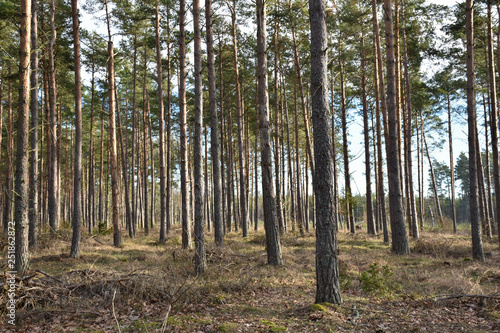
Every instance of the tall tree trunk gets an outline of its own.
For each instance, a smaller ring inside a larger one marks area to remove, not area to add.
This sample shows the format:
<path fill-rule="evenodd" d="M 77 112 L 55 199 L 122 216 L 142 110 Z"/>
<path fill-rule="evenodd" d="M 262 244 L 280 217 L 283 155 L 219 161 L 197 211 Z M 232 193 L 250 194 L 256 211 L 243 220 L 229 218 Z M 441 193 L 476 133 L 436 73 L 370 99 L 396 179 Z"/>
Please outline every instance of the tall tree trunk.
<path fill-rule="evenodd" d="M 52 230 L 56 231 L 59 229 L 60 217 L 60 202 L 57 194 L 59 190 L 58 167 L 59 162 L 57 154 L 57 148 L 56 111 L 56 90 L 54 56 L 54 47 L 56 39 L 55 20 L 55 0 L 51 0 L 51 17 L 50 17 L 52 37 L 49 43 L 48 49 L 49 67 L 49 108 L 50 112 L 49 121 L 49 136 L 50 154 L 49 165 L 48 202 L 49 224 Z"/>
<path fill-rule="evenodd" d="M 281 192 L 280 169 L 280 125 L 279 98 L 278 69 L 279 45 L 278 41 L 279 31 L 279 27 L 278 20 L 276 20 L 274 28 L 274 107 L 275 117 L 274 122 L 275 128 L 274 132 L 275 140 L 274 159 L 276 179 L 275 177 L 276 193 L 276 200 L 277 210 L 278 226 L 281 233 L 283 233 L 285 228 L 284 223 L 282 204 Z M 276 11 L 279 11 L 280 2 L 278 0 L 276 7 Z"/>
<path fill-rule="evenodd" d="M 333 167 L 329 120 L 330 116 L 328 104 L 327 57 L 327 37 L 325 5 L 324 0 L 309 0 L 309 6 L 311 33 L 311 86 L 313 131 L 314 137 L 315 167 L 314 188 L 316 200 L 317 225 L 316 232 L 316 279 L 317 283 L 315 303 L 329 302 L 336 304 L 340 304 L 342 300 L 340 293 L 336 236 L 333 199 L 334 195 L 333 186 Z"/>
<path fill-rule="evenodd" d="M 159 243 L 166 243 L 166 219 L 167 211 L 166 192 L 165 194 L 166 186 L 165 180 L 166 176 L 165 171 L 164 136 L 164 128 L 165 130 L 164 117 L 163 92 L 162 60 L 161 57 L 160 31 L 159 1 L 157 1 L 156 6 L 155 34 L 156 40 L 157 75 L 159 112 L 159 153 L 160 175 L 160 228 Z"/>
<path fill-rule="evenodd" d="M 500 193 L 500 172 L 499 159 L 498 138 L 497 101 L 496 96 L 497 92 L 496 87 L 496 79 L 494 62 L 494 58 L 491 14 L 491 1 L 488 1 L 488 56 L 490 92 L 490 96 L 491 100 L 490 105 L 491 110 L 490 113 L 490 125 L 492 149 L 493 171 L 493 182 L 495 190 L 495 202 L 496 214 L 491 214 L 496 218 L 498 225 L 498 232 L 500 235 L 500 221 L 499 217 L 500 211 L 500 196 L 496 193 Z M 500 6 L 498 11 L 500 14 Z M 498 60 L 500 63 L 500 56 Z M 499 245 L 500 243 L 500 236 L 499 238 Z M 498 51 L 500 55 L 500 49 Z M 499 44 L 500 40 L 498 40 Z M 500 26 L 499 31 L 500 33 Z"/>
<path fill-rule="evenodd" d="M 405 147 L 405 151 L 407 170 L 407 178 L 408 182 L 407 184 L 409 197 L 408 198 L 410 216 L 408 218 L 411 220 L 412 234 L 415 239 L 419 238 L 419 231 L 417 221 L 415 202 L 413 177 L 412 156 L 412 106 L 409 71 L 408 64 L 408 57 L 405 26 L 405 12 L 404 1 L 402 4 L 402 19 L 403 23 L 402 36 L 403 41 L 404 63 L 405 82 L 406 94 L 405 93 L 406 101 L 406 120 Z"/>
<path fill-rule="evenodd" d="M 451 115 L 451 103 L 450 98 L 448 93 L 447 97 L 448 127 L 449 150 L 450 154 L 449 156 L 450 160 L 450 167 L 451 189 L 451 197 L 453 229 L 454 233 L 458 232 L 457 231 L 457 221 L 456 212 L 455 189 L 455 176 L 453 150 L 452 132 Z M 498 144 L 497 146 L 497 153 L 498 151 Z M 498 168 L 498 162 L 497 165 Z M 500 187 L 500 181 L 499 184 Z"/>
<path fill-rule="evenodd" d="M 348 227 L 351 233 L 355 234 L 355 227 L 353 209 L 351 202 L 352 195 L 351 190 L 350 179 L 351 177 L 349 167 L 349 152 L 348 145 L 347 122 L 347 109 L 345 100 L 346 96 L 345 91 L 345 83 L 343 71 L 343 64 L 342 60 L 338 60 L 340 65 L 341 95 L 342 121 L 342 129 L 343 151 L 344 164 L 345 186 L 346 217 L 348 221 Z M 341 54 L 339 54 L 339 59 L 340 59 Z"/>
<path fill-rule="evenodd" d="M 39 116 L 38 103 L 38 47 L 37 0 L 31 0 L 31 46 L 32 50 L 31 55 L 31 72 L 30 83 L 31 87 L 30 102 L 31 121 L 30 136 L 30 145 L 31 151 L 30 153 L 29 170 L 30 179 L 29 186 L 29 249 L 36 249 L 38 244 L 37 239 L 37 230 L 39 219 L 38 192 L 38 120 Z M 0 93 L 0 103 L 2 103 L 1 91 Z M 0 118 L 2 117 L 2 111 L 0 108 Z M 0 120 L 0 127 L 3 125 Z M 0 137 L 2 135 L 0 129 Z M 0 148 L 1 146 L 1 138 L 0 140 Z"/>
<path fill-rule="evenodd" d="M 136 183 L 135 179 L 138 179 L 138 174 L 136 177 L 136 165 L 135 160 L 136 150 L 137 148 L 137 154 L 139 154 L 139 147 L 136 148 L 136 136 L 138 137 L 139 135 L 136 131 L 136 127 L 138 124 L 136 121 L 136 110 L 137 104 L 136 100 L 137 88 L 137 36 L 138 35 L 134 34 L 133 41 L 133 46 L 134 50 L 133 57 L 133 80 L 132 103 L 132 149 L 131 164 L 132 168 L 131 181 L 132 218 L 131 224 L 132 234 L 131 238 L 136 236 L 137 217 L 138 211 L 136 203 Z M 139 163 L 139 158 L 137 158 L 137 162 Z M 129 234 L 130 237 L 130 231 Z"/>
<path fill-rule="evenodd" d="M 114 68 L 114 61 L 113 42 L 111 41 L 110 22 L 108 11 L 107 0 L 105 0 L 106 14 L 108 30 L 108 75 L 109 93 L 108 97 L 109 101 L 109 118 L 110 152 L 111 181 L 112 189 L 112 222 L 114 231 L 113 234 L 113 243 L 115 247 L 121 246 L 121 233 L 119 219 L 119 204 L 118 171 L 117 160 L 116 137 L 115 112 L 115 95 L 114 91 L 115 87 Z"/>
<path fill-rule="evenodd" d="M 264 0 L 256 0 L 257 10 L 257 67 L 260 129 L 261 145 L 261 159 L 262 181 L 263 195 L 264 217 L 264 221 L 266 236 L 266 248 L 268 260 L 268 264 L 278 266 L 282 264 L 281 248 L 277 222 L 277 215 L 275 198 L 272 180 L 272 159 L 270 141 L 269 116 L 268 86 L 267 77 L 266 30 L 266 12 Z"/>
<path fill-rule="evenodd" d="M 167 7 L 167 35 L 169 36 L 167 39 L 167 108 L 167 124 L 166 145 L 167 149 L 166 154 L 166 161 L 167 165 L 166 174 L 166 230 L 167 235 L 170 231 L 172 222 L 172 214 L 173 210 L 172 205 L 172 178 L 171 155 L 171 55 L 170 50 L 171 46 L 170 33 L 170 8 Z"/>
<path fill-rule="evenodd" d="M 384 183 L 382 148 L 382 136 L 381 113 L 384 114 L 386 106 L 384 86 L 383 73 L 379 32 L 377 8 L 377 4 L 376 0 L 372 0 L 372 15 L 373 31 L 374 53 L 374 76 L 375 98 L 376 105 L 377 149 L 377 190 L 378 194 L 377 201 L 377 211 L 379 219 L 382 223 L 383 237 L 385 243 L 389 243 L 389 236 L 386 209 Z M 384 125 L 384 134 L 385 132 L 385 123 Z"/>
<path fill-rule="evenodd" d="M 13 115 L 12 94 L 12 80 L 11 76 L 12 72 L 11 65 L 9 62 L 8 71 L 8 107 L 8 112 L 7 119 L 8 123 L 7 140 L 7 146 L 5 180 L 4 205 L 3 216 L 2 221 L 3 219 L 4 234 L 8 232 L 8 222 L 11 221 L 12 211 L 12 204 L 14 200 L 13 196 L 13 179 L 12 175 L 14 147 L 13 133 L 14 133 Z"/>
<path fill-rule="evenodd" d="M 242 96 L 240 86 L 237 40 L 236 21 L 236 0 L 233 0 L 233 7 L 230 7 L 231 12 L 232 24 L 233 57 L 234 68 L 235 72 L 235 88 L 237 112 L 238 116 L 237 121 L 238 130 L 239 168 L 240 195 L 239 196 L 243 237 L 248 237 L 248 217 L 247 210 L 246 187 L 246 178 L 245 159 L 243 139 L 244 124 L 243 123 L 243 115 Z"/>
<path fill-rule="evenodd" d="M 366 205 L 367 227 L 368 234 L 375 235 L 376 233 L 373 212 L 372 192 L 371 185 L 371 172 L 370 149 L 370 140 L 368 120 L 368 108 L 366 84 L 366 73 L 365 69 L 366 65 L 366 60 L 364 44 L 364 32 L 363 30 L 361 40 L 361 67 L 362 71 L 361 76 L 362 94 L 363 114 L 365 150 L 365 166 L 366 188 Z"/>
<path fill-rule="evenodd" d="M 27 180 L 29 172 L 28 168 L 29 132 L 29 116 L 30 110 L 29 106 L 30 92 L 30 64 L 31 42 L 31 0 L 22 0 L 21 5 L 19 65 L 19 106 L 17 126 L 17 147 L 16 156 L 15 189 L 14 229 L 9 228 L 9 236 L 12 236 L 10 232 L 14 231 L 15 235 L 15 264 L 13 268 L 9 266 L 9 270 L 16 270 L 18 274 L 22 274 L 28 269 L 29 263 L 28 240 L 28 201 L 29 197 Z"/>
<path fill-rule="evenodd" d="M 179 0 L 179 32 L 180 36 L 179 41 L 179 57 L 180 61 L 179 74 L 179 94 L 180 124 L 180 178 L 181 183 L 182 235 L 182 248 L 191 248 L 192 246 L 190 222 L 188 203 L 189 194 L 188 193 L 187 156 L 187 138 L 186 133 L 187 129 L 186 120 L 186 57 L 185 43 L 186 41 L 185 30 L 185 0 Z"/>
<path fill-rule="evenodd" d="M 207 267 L 204 231 L 203 173 L 202 143 L 203 117 L 202 119 L 203 107 L 202 70 L 201 32 L 200 15 L 200 7 L 199 0 L 193 0 L 194 45 L 194 65 L 195 87 L 195 117 L 193 145 L 194 151 L 194 184 L 195 206 L 195 217 L 194 221 L 195 235 L 195 268 L 197 273 L 200 274 L 204 272 Z"/>
<path fill-rule="evenodd" d="M 78 5 L 77 0 L 72 0 L 71 4 L 72 10 L 73 33 L 74 45 L 75 86 L 75 150 L 74 169 L 73 216 L 72 220 L 73 232 L 72 242 L 71 246 L 70 257 L 75 258 L 80 258 L 81 229 L 82 217 L 82 202 L 81 198 L 82 192 L 82 116 L 81 101 L 82 97 L 81 90 L 81 75 L 80 52 Z"/>
<path fill-rule="evenodd" d="M 301 99 L 301 104 L 304 123 L 305 132 L 306 138 L 306 143 L 307 153 L 309 157 L 310 165 L 313 175 L 314 179 L 314 159 L 313 161 L 311 142 L 309 130 L 308 112 L 305 98 L 305 94 L 303 85 L 301 69 L 299 60 L 298 47 L 295 32 L 294 26 L 292 26 L 292 33 L 294 49 L 294 60 L 297 78 L 297 82 L 299 86 L 300 95 Z"/>
<path fill-rule="evenodd" d="M 121 112 L 119 107 L 119 103 L 117 102 L 116 107 L 117 118 L 118 124 L 118 138 L 120 142 L 121 158 L 123 175 L 125 203 L 125 215 L 126 225 L 128 229 L 130 238 L 134 238 L 132 227 L 132 214 L 131 209 L 130 196 L 129 192 L 130 190 L 129 186 L 127 149 L 123 138 L 123 134 L 121 118 Z M 115 97 L 118 102 L 117 88 L 115 85 Z"/>
<path fill-rule="evenodd" d="M 484 256 L 481 235 L 481 231 L 479 218 L 478 197 L 478 188 L 477 157 L 478 142 L 476 142 L 477 120 L 475 96 L 475 79 L 474 56 L 473 12 L 473 0 L 466 0 L 466 22 L 467 44 L 467 102 L 468 124 L 469 165 L 470 191 L 470 199 L 469 204 L 472 238 L 472 248 L 473 258 L 480 261 L 484 261 Z"/>
<path fill-rule="evenodd" d="M 302 206 L 301 199 L 302 201 L 300 182 L 300 166 L 299 145 L 298 118 L 297 95 L 297 79 L 295 79 L 294 84 L 294 116 L 295 138 L 295 155 L 296 187 L 297 191 L 296 200 L 296 211 L 295 215 L 300 233 L 301 237 L 305 235 L 304 230 L 304 223 L 302 210 Z"/>
<path fill-rule="evenodd" d="M 211 157 L 212 163 L 213 193 L 213 220 L 215 244 L 220 247 L 224 247 L 224 237 L 222 213 L 222 203 L 223 199 L 222 195 L 221 174 L 221 161 L 219 145 L 219 131 L 218 127 L 219 123 L 217 110 L 216 95 L 215 72 L 215 65 L 213 43 L 212 14 L 212 0 L 205 0 L 206 19 L 207 59 L 209 99 L 210 119 Z"/>
<path fill-rule="evenodd" d="M 395 75 L 394 42 L 394 37 L 392 19 L 392 0 L 384 0 L 385 14 L 385 34 L 387 55 L 386 59 L 387 75 L 387 105 L 388 133 L 386 141 L 387 167 L 388 171 L 389 199 L 392 239 L 392 249 L 395 254 L 405 254 L 409 253 L 409 247 L 403 210 L 401 190 L 400 161 L 400 152 L 398 151 L 397 120 L 396 90 L 395 83 L 396 79 Z"/>
<path fill-rule="evenodd" d="M 430 154 L 426 138 L 424 127 L 425 126 L 422 126 L 422 134 L 423 141 L 425 148 L 429 164 L 429 166 L 431 174 L 431 178 L 432 186 L 436 203 L 436 207 L 440 225 L 443 226 L 444 221 L 438 194 L 435 174 L 434 169 L 431 158 L 430 159 Z M 420 115 L 422 119 L 422 125 L 423 125 L 423 122 L 422 114 L 420 112 Z"/>
<path fill-rule="evenodd" d="M 288 105 L 286 93 L 286 87 L 283 78 L 281 83 L 283 92 L 282 92 L 285 115 L 286 129 L 287 144 L 286 145 L 287 149 L 288 183 L 290 191 L 290 219 L 292 226 L 292 231 L 295 231 L 295 189 L 293 185 L 293 170 L 292 165 L 293 167 L 292 152 L 292 143 L 290 137 L 290 122 L 289 118 Z"/>

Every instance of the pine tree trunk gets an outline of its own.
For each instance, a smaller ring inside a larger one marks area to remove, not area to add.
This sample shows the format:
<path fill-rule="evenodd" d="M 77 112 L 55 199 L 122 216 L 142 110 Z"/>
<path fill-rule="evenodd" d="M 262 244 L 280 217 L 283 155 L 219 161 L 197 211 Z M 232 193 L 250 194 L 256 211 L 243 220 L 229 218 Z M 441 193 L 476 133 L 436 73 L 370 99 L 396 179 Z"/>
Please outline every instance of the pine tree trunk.
<path fill-rule="evenodd" d="M 325 5 L 324 0 L 309 0 L 309 6 L 311 33 L 311 82 L 312 116 L 314 140 L 315 164 L 316 168 L 313 179 L 316 202 L 317 225 L 316 232 L 316 277 L 317 285 L 315 303 L 329 302 L 339 305 L 342 301 L 340 293 L 337 251 L 337 246 L 333 200 L 334 195 L 333 186 L 333 174 L 332 145 L 330 137 L 331 131 L 329 122 L 330 118 L 328 103 L 327 58 L 327 37 Z"/>
<path fill-rule="evenodd" d="M 266 236 L 266 248 L 268 260 L 268 264 L 278 266 L 282 264 L 281 248 L 277 222 L 277 215 L 275 198 L 272 180 L 272 159 L 270 141 L 269 116 L 268 86 L 267 77 L 266 30 L 266 14 L 265 3 L 261 0 L 256 0 L 257 10 L 257 67 L 258 87 L 259 109 L 260 136 L 261 140 L 261 159 L 262 181 L 263 195 L 264 217 L 264 221 Z"/>
<path fill-rule="evenodd" d="M 159 119 L 159 147 L 160 191 L 160 228 L 159 243 L 166 243 L 166 217 L 167 213 L 166 204 L 167 206 L 166 197 L 166 181 L 165 183 L 166 175 L 165 171 L 164 136 L 164 131 L 165 127 L 164 116 L 163 91 L 162 61 L 161 56 L 161 50 L 159 24 L 160 26 L 159 5 L 158 0 L 156 4 L 155 23 L 156 50 L 157 72 Z"/>
<path fill-rule="evenodd" d="M 60 217 L 60 202 L 57 195 L 59 182 L 58 175 L 57 141 L 56 118 L 56 89 L 54 59 L 54 47 L 56 39 L 55 21 L 55 0 L 51 0 L 51 16 L 50 20 L 51 24 L 52 37 L 49 43 L 48 49 L 49 67 L 49 107 L 50 112 L 49 121 L 49 129 L 48 133 L 50 149 L 49 150 L 50 154 L 48 162 L 49 163 L 48 204 L 49 224 L 53 231 L 57 231 L 59 229 Z"/>
<path fill-rule="evenodd" d="M 111 172 L 112 200 L 112 222 L 114 231 L 113 234 L 113 243 L 115 247 L 121 246 L 121 233 L 119 219 L 119 202 L 118 173 L 116 141 L 115 108 L 115 95 L 114 58 L 113 42 L 111 40 L 110 21 L 107 4 L 107 0 L 105 0 L 106 14 L 108 30 L 108 76 L 109 92 L 108 96 L 109 102 L 109 133 L 110 139 L 109 143 L 110 147 L 109 153 Z"/>
<path fill-rule="evenodd" d="M 37 4 L 37 0 L 31 0 L 31 46 L 32 50 L 31 55 L 31 72 L 30 83 L 31 87 L 30 102 L 31 123 L 30 134 L 30 149 L 31 147 L 29 166 L 29 176 L 30 178 L 29 187 L 29 248 L 33 250 L 37 248 L 38 244 L 37 239 L 37 230 L 39 219 L 38 192 L 38 120 L 39 116 L 38 103 L 38 39 Z M 0 105 L 2 102 L 1 91 L 0 93 Z M 2 111 L 0 108 L 0 118 L 2 118 Z M 3 125 L 0 119 L 0 127 Z M 2 135 L 0 129 L 0 137 Z M 0 148 L 1 146 L 1 138 L 0 140 Z M 0 84 L 3 84 L 3 80 Z"/>
<path fill-rule="evenodd" d="M 295 215 L 300 233 L 301 237 L 305 235 L 304 230 L 304 224 L 303 217 L 301 199 L 302 201 L 300 182 L 300 172 L 299 149 L 298 114 L 297 99 L 297 83 L 296 85 L 297 79 L 294 82 L 294 116 L 295 138 L 295 155 L 296 187 L 297 191 L 296 200 L 296 207 L 297 211 L 296 211 Z"/>
<path fill-rule="evenodd" d="M 246 184 L 245 151 L 243 141 L 243 130 L 244 132 L 242 97 L 240 86 L 238 54 L 236 30 L 236 0 L 234 0 L 232 9 L 230 6 L 232 22 L 233 59 L 235 74 L 235 87 L 237 114 L 238 114 L 237 123 L 238 128 L 239 170 L 239 186 L 240 184 L 239 196 L 243 237 L 248 237 L 248 218 L 247 209 L 246 188 Z"/>
<path fill-rule="evenodd" d="M 188 192 L 187 157 L 187 138 L 186 133 L 187 129 L 186 120 L 186 56 L 185 44 L 186 42 L 185 29 L 185 0 L 179 0 L 179 32 L 180 36 L 179 41 L 179 57 L 180 61 L 179 74 L 179 108 L 180 112 L 179 116 L 180 126 L 180 177 L 181 184 L 182 234 L 182 249 L 191 248 L 192 246 L 188 200 L 189 195 Z"/>
<path fill-rule="evenodd" d="M 479 217 L 478 192 L 477 154 L 478 144 L 476 141 L 477 122 L 476 118 L 475 85 L 474 52 L 473 46 L 474 42 L 473 25 L 474 27 L 473 16 L 473 0 L 466 0 L 466 22 L 467 44 L 467 103 L 468 125 L 469 164 L 470 192 L 470 199 L 469 204 L 472 238 L 472 248 L 473 258 L 480 261 L 484 261 L 484 256 L 481 235 L 481 231 Z"/>
<path fill-rule="evenodd" d="M 213 220 L 215 244 L 220 247 L 224 247 L 223 215 L 222 204 L 223 198 L 222 194 L 221 171 L 221 159 L 219 145 L 219 124 L 216 99 L 215 68 L 214 52 L 213 45 L 212 12 L 212 0 L 205 0 L 206 19 L 207 59 L 209 99 L 210 118 L 211 152 L 212 167 L 213 189 Z"/>
<path fill-rule="evenodd" d="M 368 234 L 375 235 L 375 225 L 373 215 L 373 208 L 371 184 L 371 173 L 370 150 L 370 140 L 368 120 L 368 108 L 366 84 L 366 75 L 365 71 L 366 63 L 366 59 L 364 45 L 364 31 L 363 33 L 361 43 L 361 67 L 362 71 L 361 75 L 362 95 L 363 112 L 364 130 L 365 158 L 365 166 L 366 188 L 366 216 L 367 230 Z"/>
<path fill-rule="evenodd" d="M 274 122 L 274 129 L 275 143 L 274 156 L 275 172 L 276 176 L 275 180 L 276 190 L 276 196 L 277 214 L 279 231 L 283 233 L 285 228 L 284 223 L 281 192 L 280 169 L 280 125 L 279 98 L 278 71 L 279 43 L 278 45 L 279 25 L 276 19 L 274 30 L 274 104 L 275 119 Z M 276 10 L 279 11 L 279 0 L 276 5 Z"/>
<path fill-rule="evenodd" d="M 405 93 L 406 101 L 406 117 L 405 150 L 407 173 L 407 183 L 408 201 L 409 205 L 408 210 L 410 214 L 409 219 L 411 225 L 413 238 L 418 239 L 419 237 L 419 231 L 417 221 L 415 202 L 414 187 L 413 177 L 412 156 L 412 101 L 410 85 L 410 81 L 408 63 L 408 57 L 406 37 L 405 26 L 405 8 L 403 2 L 402 7 L 402 16 L 403 26 L 402 35 L 403 43 L 404 63 L 405 81 L 406 95 Z"/>
<path fill-rule="evenodd" d="M 398 151 L 397 120 L 396 90 L 395 83 L 396 79 L 395 74 L 395 68 L 394 37 L 392 19 L 392 0 L 384 0 L 385 14 L 385 34 L 387 57 L 386 55 L 387 79 L 387 122 L 388 133 L 386 139 L 386 146 L 388 177 L 389 191 L 389 199 L 392 239 L 392 249 L 395 254 L 405 254 L 409 253 L 409 247 L 403 211 L 401 188 L 401 171 L 399 167 L 400 163 L 400 152 Z"/>
<path fill-rule="evenodd" d="M 82 215 L 82 202 L 81 197 L 83 193 L 82 190 L 82 113 L 81 104 L 82 100 L 81 87 L 81 75 L 80 52 L 79 26 L 78 9 L 78 5 L 77 0 L 72 0 L 71 4 L 72 10 L 73 33 L 74 45 L 75 86 L 75 148 L 73 198 L 73 216 L 72 220 L 73 234 L 70 255 L 73 258 L 80 258 L 81 231 Z"/>
<path fill-rule="evenodd" d="M 497 102 L 496 95 L 496 85 L 494 61 L 493 40 L 491 22 L 491 1 L 488 1 L 488 63 L 489 67 L 490 89 L 491 107 L 490 116 L 490 125 L 492 149 L 493 171 L 493 181 L 495 193 L 500 193 L 500 171 L 499 160 L 498 137 Z M 500 235 L 500 221 L 499 217 L 500 209 L 500 199 L 497 194 L 495 197 L 495 202 L 496 214 L 492 214 L 496 219 L 498 226 L 497 230 Z M 500 64 L 500 57 L 497 58 Z M 500 14 L 500 6 L 498 11 Z M 499 238 L 499 245 L 500 243 L 500 236 Z M 500 55 L 500 49 L 498 51 Z M 500 26 L 499 31 L 500 33 Z"/>
<path fill-rule="evenodd" d="M 195 217 L 194 221 L 195 237 L 195 269 L 198 275 L 205 271 L 207 264 L 204 231 L 204 210 L 203 191 L 202 140 L 203 120 L 202 116 L 203 112 L 202 66 L 201 39 L 200 8 L 199 0 L 193 0 L 194 45 L 194 65 L 195 87 L 194 93 L 195 95 L 195 117 L 193 145 L 194 153 L 194 175 Z"/>
<path fill-rule="evenodd" d="M 21 0 L 20 22 L 19 71 L 19 105 L 17 121 L 17 148 L 16 155 L 15 188 L 14 229 L 9 222 L 8 235 L 12 237 L 11 232 L 15 232 L 15 267 L 9 267 L 9 270 L 22 274 L 28 269 L 29 263 L 28 240 L 28 205 L 29 197 L 27 180 L 29 173 L 28 159 L 29 141 L 29 118 L 30 110 L 29 106 L 30 94 L 30 64 L 31 42 L 31 0 Z"/>

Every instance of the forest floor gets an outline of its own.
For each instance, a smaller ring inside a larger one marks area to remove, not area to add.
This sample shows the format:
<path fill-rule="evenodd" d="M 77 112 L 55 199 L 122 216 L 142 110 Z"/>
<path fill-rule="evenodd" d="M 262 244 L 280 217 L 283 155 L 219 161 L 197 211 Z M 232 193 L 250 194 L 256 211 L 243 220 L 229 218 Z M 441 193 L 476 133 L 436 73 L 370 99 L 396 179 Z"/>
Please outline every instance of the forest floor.
<path fill-rule="evenodd" d="M 266 266 L 265 237 L 263 230 L 244 239 L 237 233 L 226 235 L 224 249 L 214 248 L 212 234 L 207 235 L 208 271 L 199 277 L 194 274 L 193 250 L 181 250 L 180 230 L 173 230 L 166 244 L 160 246 L 156 240 L 156 229 L 152 229 L 154 236 L 140 236 L 133 240 L 123 237 L 123 248 L 112 247 L 112 235 L 84 236 L 82 240 L 82 256 L 78 259 L 69 258 L 71 235 L 69 229 L 58 232 L 57 239 L 47 234 L 41 235 L 40 248 L 31 258 L 31 271 L 17 282 L 17 300 L 16 327 L 8 325 L 5 310 L 7 293 L 5 283 L 7 267 L 3 266 L 0 281 L 1 288 L 0 331 L 5 332 L 458 332 L 500 332 L 500 253 L 497 240 L 485 241 L 486 262 L 477 262 L 471 259 L 471 242 L 465 233 L 455 235 L 437 232 L 423 232 L 419 241 L 411 240 L 411 255 L 398 256 L 391 253 L 389 244 L 384 244 L 381 237 L 369 237 L 362 231 L 355 235 L 339 232 L 340 279 L 343 301 L 341 305 L 315 304 L 315 235 L 298 236 L 287 234 L 282 237 L 283 267 Z M 2 239 L 0 249 L 2 263 L 6 261 L 6 241 Z"/>

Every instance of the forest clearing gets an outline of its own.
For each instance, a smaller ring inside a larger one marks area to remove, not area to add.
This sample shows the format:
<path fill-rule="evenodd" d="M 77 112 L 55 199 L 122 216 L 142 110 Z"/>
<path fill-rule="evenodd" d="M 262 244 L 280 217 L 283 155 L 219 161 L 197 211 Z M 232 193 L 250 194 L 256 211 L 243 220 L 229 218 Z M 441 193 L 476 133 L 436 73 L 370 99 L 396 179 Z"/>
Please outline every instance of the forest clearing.
<path fill-rule="evenodd" d="M 420 239 L 410 241 L 411 254 L 403 256 L 392 254 L 388 244 L 384 244 L 381 238 L 359 233 L 355 235 L 339 232 L 340 283 L 343 299 L 342 305 L 314 304 L 315 283 L 314 238 L 310 234 L 304 237 L 287 234 L 282 238 L 283 266 L 275 267 L 266 264 L 264 232 L 253 233 L 245 240 L 235 233 L 227 234 L 225 249 L 215 247 L 211 241 L 207 245 L 208 268 L 204 274 L 197 276 L 193 268 L 193 250 L 180 249 L 180 230 L 176 229 L 165 244 L 160 244 L 152 237 L 139 236 L 132 240 L 126 239 L 122 248 L 113 247 L 111 235 L 84 236 L 82 240 L 82 255 L 80 259 L 69 258 L 70 232 L 61 229 L 55 242 L 47 237 L 41 241 L 39 252 L 32 257 L 32 269 L 19 283 L 18 324 L 9 331 L 22 332 L 316 332 L 500 332 L 500 264 L 498 247 L 492 242 L 485 242 L 486 259 L 483 263 L 470 259 L 470 240 L 465 231 L 454 235 L 439 231 L 423 232 Z"/>

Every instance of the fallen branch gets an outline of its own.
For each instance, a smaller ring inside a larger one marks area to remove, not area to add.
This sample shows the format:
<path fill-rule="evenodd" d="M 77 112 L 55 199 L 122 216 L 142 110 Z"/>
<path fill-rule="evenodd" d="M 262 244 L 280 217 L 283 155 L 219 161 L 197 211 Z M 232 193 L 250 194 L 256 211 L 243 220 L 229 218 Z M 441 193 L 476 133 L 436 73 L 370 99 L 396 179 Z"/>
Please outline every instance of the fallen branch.
<path fill-rule="evenodd" d="M 63 284 L 65 283 L 61 280 L 56 278 L 45 272 L 41 270 L 37 270 L 34 272 L 37 272 L 42 274 L 54 280 L 55 281 L 59 282 L 59 283 Z"/>
<path fill-rule="evenodd" d="M 467 294 L 451 295 L 436 299 L 438 300 L 438 301 L 451 299 L 466 298 L 472 298 L 491 299 L 500 299 L 500 296 L 496 296 L 500 294 L 500 291 L 492 294 L 487 295 L 471 294 Z"/>

